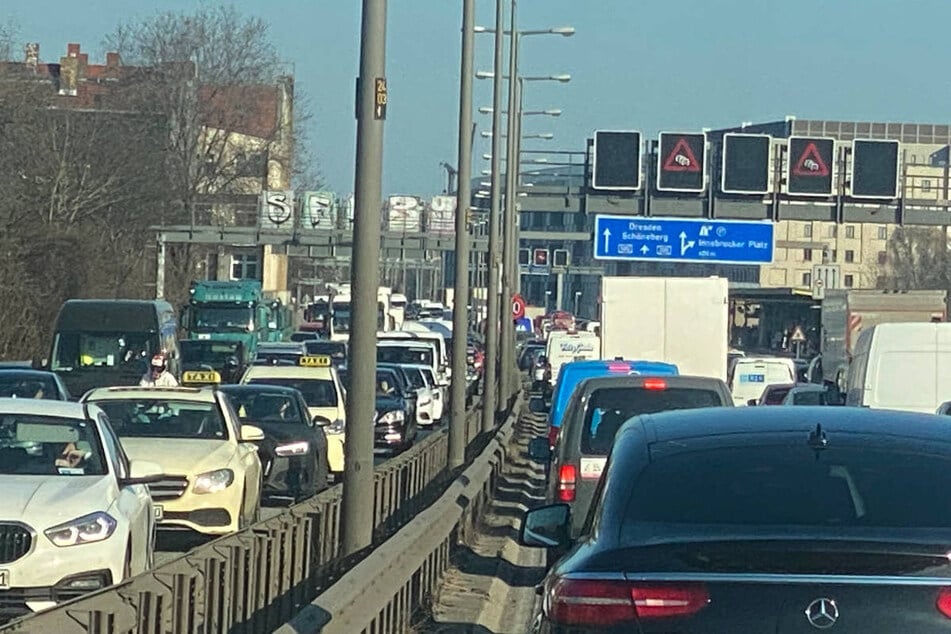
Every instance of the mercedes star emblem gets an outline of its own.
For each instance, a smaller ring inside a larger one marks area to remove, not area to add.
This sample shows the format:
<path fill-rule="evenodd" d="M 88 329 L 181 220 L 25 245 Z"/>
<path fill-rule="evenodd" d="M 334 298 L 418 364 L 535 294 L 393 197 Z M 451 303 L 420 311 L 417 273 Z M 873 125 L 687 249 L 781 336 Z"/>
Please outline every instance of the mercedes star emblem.
<path fill-rule="evenodd" d="M 834 626 L 839 617 L 839 611 L 835 601 L 828 598 L 820 598 L 811 602 L 805 610 L 805 615 L 810 625 L 818 629 L 828 629 Z"/>

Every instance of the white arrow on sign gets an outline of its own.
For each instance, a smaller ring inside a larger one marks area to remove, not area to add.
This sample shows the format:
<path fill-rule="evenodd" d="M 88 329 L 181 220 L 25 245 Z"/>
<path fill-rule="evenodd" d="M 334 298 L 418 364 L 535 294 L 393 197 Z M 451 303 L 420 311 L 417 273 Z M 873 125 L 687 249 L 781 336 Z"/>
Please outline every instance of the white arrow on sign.
<path fill-rule="evenodd" d="M 603 232 L 604 242 L 604 249 L 605 253 L 609 253 L 609 240 L 611 233 L 609 229 L 605 228 Z"/>
<path fill-rule="evenodd" d="M 681 240 L 681 256 L 685 255 L 686 251 L 695 246 L 695 241 L 686 241 L 686 234 L 683 230 L 679 236 Z"/>
<path fill-rule="evenodd" d="M 648 253 L 649 249 L 650 248 L 646 245 L 645 245 L 640 249 L 642 253 L 642 254 L 646 255 Z"/>

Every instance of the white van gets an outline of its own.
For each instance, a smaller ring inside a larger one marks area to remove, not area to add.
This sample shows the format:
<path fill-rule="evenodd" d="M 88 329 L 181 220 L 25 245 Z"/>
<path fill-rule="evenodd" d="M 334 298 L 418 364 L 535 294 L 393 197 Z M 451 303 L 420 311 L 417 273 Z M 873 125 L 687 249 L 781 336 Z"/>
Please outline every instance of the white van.
<path fill-rule="evenodd" d="M 440 333 L 429 329 L 414 322 L 405 322 L 404 327 L 409 326 L 414 330 L 407 329 L 377 334 L 378 341 L 402 341 L 413 340 L 431 343 L 436 347 L 437 355 L 436 361 L 437 365 L 437 376 L 447 380 L 451 377 L 451 369 L 448 357 L 448 347 L 444 336 Z M 417 326 L 421 330 L 416 330 Z"/>
<path fill-rule="evenodd" d="M 788 358 L 778 357 L 740 357 L 735 360 L 730 383 L 730 388 L 733 395 L 734 406 L 746 406 L 750 400 L 758 400 L 768 385 L 796 383 L 796 370 L 794 361 Z"/>
<path fill-rule="evenodd" d="M 563 364 L 575 361 L 592 360 L 600 359 L 601 338 L 593 333 L 584 331 L 576 332 L 559 330 L 550 332 L 546 346 L 546 354 L 551 370 L 551 376 L 550 380 L 552 387 L 556 384 L 560 368 Z"/>
<path fill-rule="evenodd" d="M 934 413 L 942 403 L 951 399 L 951 323 L 885 323 L 863 330 L 856 343 L 848 372 L 846 405 L 927 413 Z"/>

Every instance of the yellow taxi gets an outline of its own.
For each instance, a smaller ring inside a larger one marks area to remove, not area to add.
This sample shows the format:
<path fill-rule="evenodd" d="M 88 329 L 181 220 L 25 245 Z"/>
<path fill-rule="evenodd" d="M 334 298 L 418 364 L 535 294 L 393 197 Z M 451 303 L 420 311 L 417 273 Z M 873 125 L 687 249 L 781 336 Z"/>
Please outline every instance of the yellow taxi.
<path fill-rule="evenodd" d="M 345 423 L 345 402 L 346 394 L 330 356 L 301 356 L 295 364 L 277 362 L 251 365 L 246 371 L 241 380 L 241 384 L 254 384 L 277 385 L 295 388 L 303 394 L 310 416 L 325 419 L 316 421 L 323 427 L 328 443 L 328 461 L 332 475 L 338 480 L 342 476 L 344 461 Z"/>
<path fill-rule="evenodd" d="M 214 388 L 162 387 L 109 387 L 93 389 L 82 398 L 83 402 L 95 404 L 105 412 L 124 449 L 131 459 L 153 461 L 162 467 L 163 480 L 149 485 L 160 529 L 189 530 L 208 535 L 228 534 L 249 526 L 259 518 L 261 500 L 262 468 L 256 443 L 264 438 L 263 429 L 250 425 L 242 425 L 226 396 Z"/>

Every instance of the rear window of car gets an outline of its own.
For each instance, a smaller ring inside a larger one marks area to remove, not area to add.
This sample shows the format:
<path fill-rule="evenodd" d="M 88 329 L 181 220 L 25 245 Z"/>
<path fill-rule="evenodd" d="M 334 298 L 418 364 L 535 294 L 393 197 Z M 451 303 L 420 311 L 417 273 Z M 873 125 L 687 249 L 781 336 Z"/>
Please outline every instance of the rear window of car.
<path fill-rule="evenodd" d="M 637 415 L 655 413 L 672 410 L 718 407 L 725 405 L 718 391 L 706 389 L 680 387 L 661 390 L 653 390 L 640 387 L 601 388 L 592 393 L 585 412 L 581 442 L 581 452 L 586 455 L 607 455 L 612 447 L 616 433 L 624 422 Z"/>
<path fill-rule="evenodd" d="M 624 523 L 628 528 L 643 522 L 690 525 L 801 526 L 879 528 L 951 528 L 951 505 L 936 503 L 934 492 L 951 488 L 951 455 L 859 447 L 827 448 L 818 455 L 803 442 L 801 446 L 747 446 L 684 451 L 666 457 L 661 446 L 651 452 L 660 455 L 638 475 L 626 506 Z"/>
<path fill-rule="evenodd" d="M 800 391 L 793 393 L 792 401 L 794 405 L 826 405 L 827 403 L 824 392 L 815 390 L 809 390 L 807 391 Z"/>
<path fill-rule="evenodd" d="M 788 386 L 783 387 L 769 388 L 765 396 L 764 401 L 764 405 L 781 405 L 789 393 L 792 388 Z"/>

